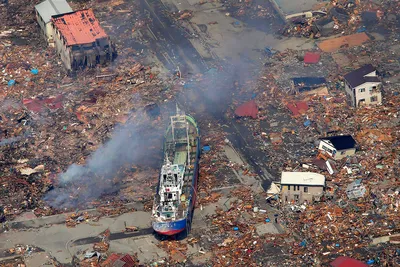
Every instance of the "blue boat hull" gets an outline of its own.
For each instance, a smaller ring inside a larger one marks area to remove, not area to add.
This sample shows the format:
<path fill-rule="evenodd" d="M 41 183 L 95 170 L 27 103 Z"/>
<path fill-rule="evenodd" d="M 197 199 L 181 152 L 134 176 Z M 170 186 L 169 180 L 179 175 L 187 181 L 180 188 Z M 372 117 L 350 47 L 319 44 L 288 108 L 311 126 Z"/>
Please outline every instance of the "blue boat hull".
<path fill-rule="evenodd" d="M 191 226 L 191 221 L 196 200 L 197 194 L 196 192 L 199 173 L 199 166 L 200 152 L 201 154 L 200 147 L 200 138 L 198 137 L 197 139 L 196 160 L 194 164 L 194 172 L 193 176 L 192 183 L 190 198 L 190 204 L 188 213 L 187 217 L 179 220 L 167 222 L 157 222 L 153 221 L 152 224 L 154 231 L 160 234 L 169 236 L 177 234 L 185 230 Z M 158 194 L 158 189 L 157 192 Z"/>
<path fill-rule="evenodd" d="M 186 229 L 187 225 L 187 218 L 183 218 L 183 219 L 171 222 L 153 222 L 152 225 L 153 229 L 159 234 L 171 236 L 179 233 L 184 231 Z"/>

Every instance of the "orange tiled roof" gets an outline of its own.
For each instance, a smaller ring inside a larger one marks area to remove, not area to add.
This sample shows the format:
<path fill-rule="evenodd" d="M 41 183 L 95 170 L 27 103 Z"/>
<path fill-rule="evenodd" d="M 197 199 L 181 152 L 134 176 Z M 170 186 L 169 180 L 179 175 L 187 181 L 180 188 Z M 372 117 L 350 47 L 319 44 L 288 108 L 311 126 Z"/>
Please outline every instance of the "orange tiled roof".
<path fill-rule="evenodd" d="M 52 21 L 55 27 L 59 30 L 61 34 L 65 39 L 68 46 L 73 45 L 80 44 L 84 44 L 91 43 L 96 41 L 96 39 L 107 37 L 107 35 L 95 17 L 92 9 L 85 9 L 62 15 L 53 17 Z"/>

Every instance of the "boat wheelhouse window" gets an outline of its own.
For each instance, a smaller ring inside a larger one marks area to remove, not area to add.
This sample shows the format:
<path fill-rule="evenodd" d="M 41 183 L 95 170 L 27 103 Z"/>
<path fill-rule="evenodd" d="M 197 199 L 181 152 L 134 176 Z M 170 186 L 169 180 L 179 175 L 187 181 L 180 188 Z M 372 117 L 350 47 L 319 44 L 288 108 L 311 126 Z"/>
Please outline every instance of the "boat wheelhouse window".
<path fill-rule="evenodd" d="M 164 174 L 163 177 L 164 182 L 166 182 L 166 178 L 167 178 L 166 174 Z"/>
<path fill-rule="evenodd" d="M 172 194 L 170 192 L 168 195 L 168 199 L 172 199 Z"/>
<path fill-rule="evenodd" d="M 175 172 L 174 176 L 175 178 L 175 182 L 177 182 L 178 178 L 177 174 Z"/>

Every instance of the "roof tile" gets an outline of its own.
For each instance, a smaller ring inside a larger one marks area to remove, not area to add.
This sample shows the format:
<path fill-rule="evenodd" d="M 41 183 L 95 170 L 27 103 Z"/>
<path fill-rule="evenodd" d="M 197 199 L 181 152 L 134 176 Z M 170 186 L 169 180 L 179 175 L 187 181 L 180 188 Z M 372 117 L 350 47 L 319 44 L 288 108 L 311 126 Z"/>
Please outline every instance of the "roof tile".
<path fill-rule="evenodd" d="M 95 17 L 92 9 L 85 9 L 57 16 L 53 16 L 52 19 L 54 25 L 60 32 L 67 42 L 67 46 L 82 44 L 87 44 L 95 42 L 98 39 L 107 37 L 107 35 Z"/>

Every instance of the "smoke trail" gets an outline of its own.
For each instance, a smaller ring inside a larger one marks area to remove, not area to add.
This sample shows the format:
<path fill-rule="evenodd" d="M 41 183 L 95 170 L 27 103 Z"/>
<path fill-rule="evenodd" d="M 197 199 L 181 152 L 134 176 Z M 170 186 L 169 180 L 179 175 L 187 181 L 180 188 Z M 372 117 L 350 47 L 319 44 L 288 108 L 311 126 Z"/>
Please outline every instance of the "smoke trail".
<path fill-rule="evenodd" d="M 72 208 L 98 198 L 102 195 L 113 193 L 119 190 L 119 183 L 125 177 L 119 173 L 124 167 L 129 167 L 135 164 L 147 164 L 151 161 L 154 161 L 154 154 L 160 150 L 150 151 L 150 147 L 162 139 L 162 135 L 163 131 L 152 126 L 150 120 L 144 120 L 140 122 L 131 122 L 115 130 L 110 140 L 95 151 L 83 166 L 75 164 L 71 165 L 66 171 L 59 176 L 60 186 L 48 192 L 44 199 L 50 206 L 58 208 Z M 143 118 L 147 118 L 141 111 L 135 115 L 135 119 Z"/>
<path fill-rule="evenodd" d="M 27 138 L 31 136 L 31 132 L 28 131 L 19 136 L 11 137 L 6 139 L 2 139 L 0 142 L 0 147 L 3 146 L 15 143 L 16 142 L 18 142 L 25 138 Z"/>
<path fill-rule="evenodd" d="M 3 146 L 14 143 L 15 142 L 19 141 L 24 137 L 18 136 L 17 137 L 13 137 L 6 139 L 1 140 L 0 142 L 0 146 Z"/>

